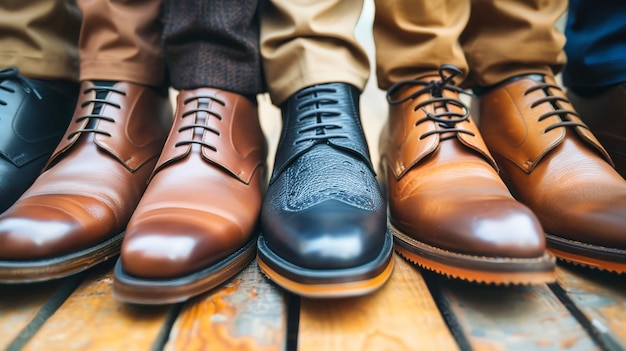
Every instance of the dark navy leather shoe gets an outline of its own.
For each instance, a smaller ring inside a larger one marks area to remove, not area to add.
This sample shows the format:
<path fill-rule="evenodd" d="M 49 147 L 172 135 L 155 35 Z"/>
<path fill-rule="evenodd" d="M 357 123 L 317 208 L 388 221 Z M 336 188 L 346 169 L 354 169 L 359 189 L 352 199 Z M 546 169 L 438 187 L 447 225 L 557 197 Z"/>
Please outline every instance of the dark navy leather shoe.
<path fill-rule="evenodd" d="M 72 117 L 78 93 L 78 84 L 62 81 L 50 81 L 31 79 L 22 76 L 16 68 L 12 67 L 0 71 L 0 213 L 4 212 L 35 180 L 62 137 Z"/>
<path fill-rule="evenodd" d="M 272 175 L 262 209 L 262 234 L 258 241 L 258 262 L 261 269 L 268 277 L 286 289 L 298 294 L 311 297 L 340 297 L 366 294 L 382 286 L 391 274 L 393 267 L 391 236 L 386 233 L 386 203 L 376 180 L 359 116 L 359 90 L 349 84 L 329 83 L 306 88 L 293 95 L 282 107 L 283 127 Z"/>

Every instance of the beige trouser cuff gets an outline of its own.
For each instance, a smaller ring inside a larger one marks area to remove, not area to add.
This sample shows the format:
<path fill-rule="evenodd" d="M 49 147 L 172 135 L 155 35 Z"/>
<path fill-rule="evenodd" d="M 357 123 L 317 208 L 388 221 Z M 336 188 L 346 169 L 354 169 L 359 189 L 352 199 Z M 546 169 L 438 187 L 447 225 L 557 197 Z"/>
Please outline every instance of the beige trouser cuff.
<path fill-rule="evenodd" d="M 369 62 L 366 54 L 357 41 L 353 31 L 361 13 L 363 2 L 354 0 L 293 0 L 289 1 L 271 0 L 264 7 L 264 11 L 261 15 L 261 51 L 267 84 L 271 99 L 275 105 L 280 105 L 292 95 L 303 88 L 320 83 L 339 82 L 350 83 L 362 91 L 369 76 Z"/>
<path fill-rule="evenodd" d="M 453 64 L 461 68 L 466 74 L 465 86 L 478 85 L 489 86 L 516 75 L 531 73 L 553 74 L 561 70 L 566 61 L 563 49 L 565 41 L 564 35 L 555 28 L 556 21 L 566 11 L 567 0 L 531 0 L 515 1 L 493 0 L 376 0 L 376 19 L 374 25 L 374 38 L 376 46 L 377 72 L 379 88 L 386 89 L 399 81 L 437 73 L 437 68 L 443 64 Z"/>
<path fill-rule="evenodd" d="M 162 26 L 160 19 L 160 13 L 162 0 L 147 0 L 143 1 L 129 0 L 78 0 L 78 4 L 83 14 L 83 21 L 79 45 L 80 49 L 80 80 L 104 80 L 125 81 L 140 84 L 159 87 L 164 84 L 165 74 L 165 66 L 161 42 Z"/>
<path fill-rule="evenodd" d="M 78 57 L 77 44 L 81 15 L 72 1 L 62 0 L 2 0 L 0 6 L 0 67 L 16 66 L 24 76 L 42 79 L 58 79 L 78 81 Z"/>

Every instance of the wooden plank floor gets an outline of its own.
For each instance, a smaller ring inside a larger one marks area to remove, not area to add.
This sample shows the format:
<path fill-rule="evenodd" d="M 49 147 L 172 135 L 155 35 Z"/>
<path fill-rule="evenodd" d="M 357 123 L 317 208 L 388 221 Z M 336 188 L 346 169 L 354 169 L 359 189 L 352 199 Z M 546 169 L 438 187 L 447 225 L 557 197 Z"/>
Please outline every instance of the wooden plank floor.
<path fill-rule="evenodd" d="M 155 307 L 130 306 L 116 302 L 111 295 L 111 264 L 106 263 L 83 274 L 50 283 L 30 285 L 0 285 L 0 349 L 17 350 L 299 350 L 573 350 L 626 350 L 626 282 L 623 277 L 573 266 L 558 265 L 558 283 L 528 287 L 497 287 L 464 283 L 421 271 L 396 255 L 396 266 L 391 279 L 380 291 L 365 297 L 331 300 L 312 300 L 287 294 L 263 277 L 255 262 L 225 285 L 183 304 Z"/>

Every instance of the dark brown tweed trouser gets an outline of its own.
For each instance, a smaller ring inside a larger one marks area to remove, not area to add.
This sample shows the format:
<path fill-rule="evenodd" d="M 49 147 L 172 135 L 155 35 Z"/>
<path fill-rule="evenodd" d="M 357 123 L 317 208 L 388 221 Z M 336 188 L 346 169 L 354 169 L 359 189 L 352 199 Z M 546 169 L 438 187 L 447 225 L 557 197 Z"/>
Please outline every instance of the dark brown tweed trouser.
<path fill-rule="evenodd" d="M 165 55 L 170 72 L 171 83 L 174 88 L 182 90 L 203 87 L 213 87 L 249 96 L 262 92 L 263 84 L 259 46 L 258 0 L 164 0 L 164 30 L 163 35 Z"/>

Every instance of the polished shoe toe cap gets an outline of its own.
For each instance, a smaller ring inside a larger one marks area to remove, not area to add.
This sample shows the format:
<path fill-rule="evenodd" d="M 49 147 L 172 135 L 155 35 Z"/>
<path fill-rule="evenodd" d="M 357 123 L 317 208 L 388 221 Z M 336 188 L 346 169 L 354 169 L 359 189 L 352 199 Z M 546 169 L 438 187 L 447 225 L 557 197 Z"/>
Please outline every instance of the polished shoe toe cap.
<path fill-rule="evenodd" d="M 105 239 L 89 234 L 95 231 L 97 226 L 108 226 L 102 222 L 94 222 L 89 226 L 80 219 L 92 216 L 103 216 L 108 210 L 95 200 L 85 197 L 77 196 L 53 199 L 47 196 L 40 196 L 21 200 L 19 204 L 11 208 L 0 217 L 0 258 L 5 259 L 31 260 L 57 256 L 79 250 Z"/>
<path fill-rule="evenodd" d="M 160 234 L 154 233 L 124 241 L 122 252 L 122 264 L 125 271 L 133 276 L 159 278 L 179 276 L 181 272 L 184 274 L 189 272 L 193 267 L 190 258 L 193 256 L 196 249 L 196 241 L 193 236 Z"/>
<path fill-rule="evenodd" d="M 133 276 L 145 278 L 171 278 L 183 276 L 192 273 L 209 266 L 235 251 L 249 239 L 250 234 L 244 233 L 244 229 L 226 216 L 187 209 L 169 209 L 165 208 L 143 213 L 139 221 L 131 221 L 128 227 L 121 251 L 121 260 L 124 271 Z"/>
<path fill-rule="evenodd" d="M 521 258 L 541 257 L 545 252 L 546 245 L 545 238 L 541 225 L 533 213 L 526 207 L 510 198 L 497 197 L 489 199 L 485 198 L 480 201 L 473 201 L 477 197 L 468 197 L 467 201 L 431 201 L 420 206 L 406 204 L 402 207 L 403 211 L 391 218 L 391 223 L 401 231 L 417 240 L 445 250 L 475 256 Z"/>
<path fill-rule="evenodd" d="M 541 219 L 547 234 L 593 245 L 622 249 L 626 249 L 626 192 L 616 189 L 611 193 L 605 192 L 590 196 L 579 190 L 569 191 L 581 194 L 567 201 L 568 194 L 564 196 L 565 201 L 549 206 L 541 206 L 539 210 L 541 214 Z"/>
<path fill-rule="evenodd" d="M 539 223 L 533 214 L 526 210 L 518 209 L 514 211 L 502 211 L 489 217 L 474 221 L 472 230 L 474 234 L 475 253 L 487 256 L 519 258 L 524 258 L 541 257 L 545 252 L 546 246 L 544 234 Z"/>
<path fill-rule="evenodd" d="M 263 232 L 266 240 L 273 251 L 289 262 L 302 267 L 312 269 L 336 269 L 353 267 L 361 265 L 371 261 L 378 255 L 383 245 L 385 230 L 385 217 L 378 212 L 363 210 L 335 200 L 328 200 L 302 211 L 294 212 L 288 214 L 283 213 L 280 223 L 274 223 L 267 218 L 264 222 Z M 264 217 L 269 218 L 268 213 L 264 212 Z"/>

